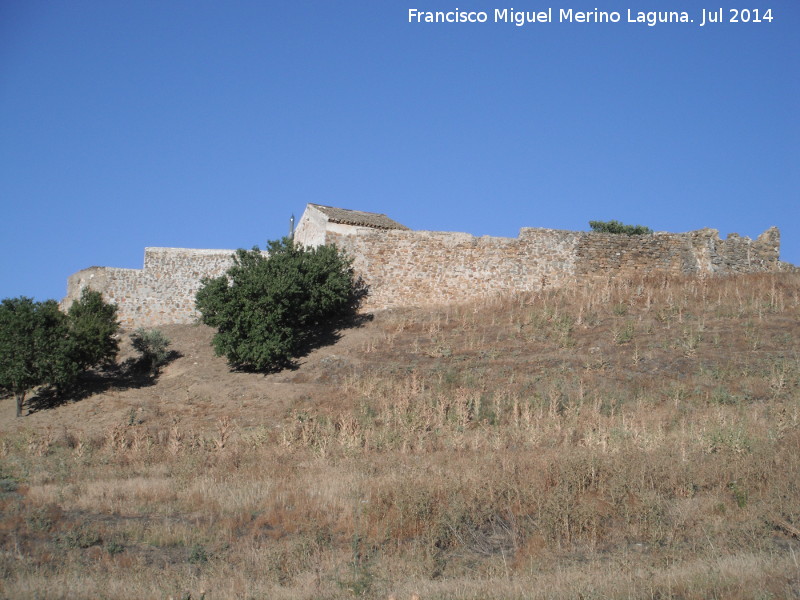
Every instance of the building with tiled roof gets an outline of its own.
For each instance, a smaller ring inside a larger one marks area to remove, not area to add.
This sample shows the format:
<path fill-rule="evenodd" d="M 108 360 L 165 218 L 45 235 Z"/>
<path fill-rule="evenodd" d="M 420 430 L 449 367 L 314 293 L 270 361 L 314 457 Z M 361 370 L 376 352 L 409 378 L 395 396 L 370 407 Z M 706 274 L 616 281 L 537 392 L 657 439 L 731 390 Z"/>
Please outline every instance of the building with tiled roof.
<path fill-rule="evenodd" d="M 409 228 L 395 221 L 384 214 L 374 213 L 309 203 L 300 220 L 294 235 L 294 240 L 304 246 L 314 246 L 325 244 L 327 233 L 352 234 L 364 229 L 371 230 L 409 230 Z"/>

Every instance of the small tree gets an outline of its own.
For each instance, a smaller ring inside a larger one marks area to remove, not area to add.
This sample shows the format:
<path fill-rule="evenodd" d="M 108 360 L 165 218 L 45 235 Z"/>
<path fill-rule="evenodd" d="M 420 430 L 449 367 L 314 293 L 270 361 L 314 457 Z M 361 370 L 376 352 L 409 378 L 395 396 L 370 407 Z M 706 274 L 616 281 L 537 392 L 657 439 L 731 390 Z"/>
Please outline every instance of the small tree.
<path fill-rule="evenodd" d="M 68 339 L 65 315 L 60 312 L 56 301 L 35 302 L 30 298 L 21 297 L 4 300 L 0 304 L 0 385 L 13 393 L 16 400 L 16 413 L 19 418 L 28 391 L 41 384 L 65 382 L 73 376 L 74 369 L 67 357 Z"/>
<path fill-rule="evenodd" d="M 82 370 L 103 363 L 113 362 L 117 354 L 119 346 L 116 336 L 119 330 L 116 305 L 104 302 L 101 293 L 84 287 L 80 299 L 72 304 L 67 312 L 72 348 L 72 358 Z"/>
<path fill-rule="evenodd" d="M 609 221 L 589 221 L 589 224 L 593 232 L 620 234 L 633 235 L 648 235 L 653 233 L 653 230 L 648 227 L 639 225 L 627 225 L 615 220 Z"/>
<path fill-rule="evenodd" d="M 362 284 L 355 277 L 350 261 L 333 246 L 306 248 L 294 245 L 290 238 L 268 242 L 268 257 L 256 247 L 249 251 L 237 249 L 233 265 L 224 276 L 212 279 L 205 278 L 196 296 L 196 305 L 202 316 L 202 322 L 217 329 L 213 342 L 216 353 L 227 357 L 229 364 L 237 368 L 263 371 L 287 366 L 314 336 L 335 326 L 341 318 L 353 314 L 365 292 Z"/>
<path fill-rule="evenodd" d="M 17 416 L 21 415 L 26 395 L 32 388 L 42 385 L 52 385 L 60 394 L 72 386 L 82 371 L 103 361 L 112 360 L 117 353 L 117 342 L 113 337 L 118 328 L 115 307 L 104 302 L 98 292 L 84 290 L 81 299 L 73 304 L 68 314 L 62 313 L 54 300 L 39 302 L 23 297 L 3 300 L 0 304 L 0 386 L 12 392 L 16 398 Z"/>

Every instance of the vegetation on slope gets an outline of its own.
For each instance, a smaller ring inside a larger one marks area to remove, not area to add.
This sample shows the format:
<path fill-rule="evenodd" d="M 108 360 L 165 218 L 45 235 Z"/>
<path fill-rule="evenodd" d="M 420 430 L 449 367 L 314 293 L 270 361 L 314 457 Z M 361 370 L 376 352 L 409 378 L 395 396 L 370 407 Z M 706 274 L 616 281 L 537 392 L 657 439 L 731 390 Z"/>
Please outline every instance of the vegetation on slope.
<path fill-rule="evenodd" d="M 1 441 L 0 594 L 17 598 L 163 597 L 167 595 L 218 598 L 407 598 L 417 592 L 421 598 L 790 598 L 800 594 L 800 275 L 765 274 L 710 279 L 611 281 L 434 310 L 384 312 L 349 339 L 288 375 L 264 377 L 260 386 L 294 385 L 309 391 L 287 405 L 256 404 L 262 423 L 245 426 L 240 392 L 211 427 L 203 417 L 179 419 L 163 407 L 215 406 L 186 388 L 177 398 L 163 398 L 171 375 L 168 370 L 153 390 L 152 403 L 138 395 L 143 410 L 100 431 L 81 428 L 17 429 Z M 219 392 L 252 376 L 233 373 Z"/>
<path fill-rule="evenodd" d="M 57 303 L 53 300 L 38 302 L 26 297 L 3 299 L 0 305 L 0 385 L 14 394 L 16 401 L 16 416 L 20 417 L 27 393 L 36 386 L 52 386 L 59 396 L 64 396 L 75 383 L 80 375 L 92 366 L 111 361 L 116 357 L 118 345 L 115 335 L 120 327 L 116 319 L 116 306 L 104 302 L 100 293 L 87 288 L 66 314 L 60 311 Z"/>
<path fill-rule="evenodd" d="M 196 305 L 203 323 L 217 329 L 212 342 L 218 355 L 224 355 L 233 368 L 268 371 L 287 367 L 312 344 L 321 338 L 329 338 L 342 319 L 353 316 L 365 291 L 355 275 L 349 260 L 333 246 L 305 247 L 294 244 L 291 238 L 268 242 L 268 254 L 264 254 L 256 247 L 249 251 L 239 249 L 234 256 L 234 265 L 222 276 L 212 279 L 204 278 L 196 297 Z"/>

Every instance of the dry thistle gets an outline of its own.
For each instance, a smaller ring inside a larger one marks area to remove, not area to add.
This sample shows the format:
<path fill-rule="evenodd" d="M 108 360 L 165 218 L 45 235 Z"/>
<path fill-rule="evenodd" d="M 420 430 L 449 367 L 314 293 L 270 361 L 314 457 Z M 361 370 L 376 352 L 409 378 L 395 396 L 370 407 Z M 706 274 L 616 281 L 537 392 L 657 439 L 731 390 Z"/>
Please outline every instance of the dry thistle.
<path fill-rule="evenodd" d="M 127 446 L 127 442 L 123 425 L 118 424 L 108 428 L 106 432 L 106 445 L 107 449 L 114 453 L 121 451 Z"/>
<path fill-rule="evenodd" d="M 230 417 L 226 415 L 217 420 L 217 435 L 214 440 L 215 448 L 220 451 L 224 449 L 229 438 L 233 426 Z"/>
<path fill-rule="evenodd" d="M 170 430 L 168 442 L 168 449 L 171 454 L 176 455 L 181 451 L 183 444 L 183 434 L 179 429 L 177 421 L 175 421 Z"/>

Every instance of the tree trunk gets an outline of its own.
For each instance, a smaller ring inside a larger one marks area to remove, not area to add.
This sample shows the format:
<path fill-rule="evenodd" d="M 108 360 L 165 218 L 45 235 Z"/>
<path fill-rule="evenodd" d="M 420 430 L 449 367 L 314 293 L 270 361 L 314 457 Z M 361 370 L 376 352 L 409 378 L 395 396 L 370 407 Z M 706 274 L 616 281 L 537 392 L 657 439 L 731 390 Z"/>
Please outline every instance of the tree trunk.
<path fill-rule="evenodd" d="M 17 392 L 15 394 L 17 409 L 16 413 L 16 417 L 20 417 L 21 415 L 25 397 L 25 392 Z"/>

